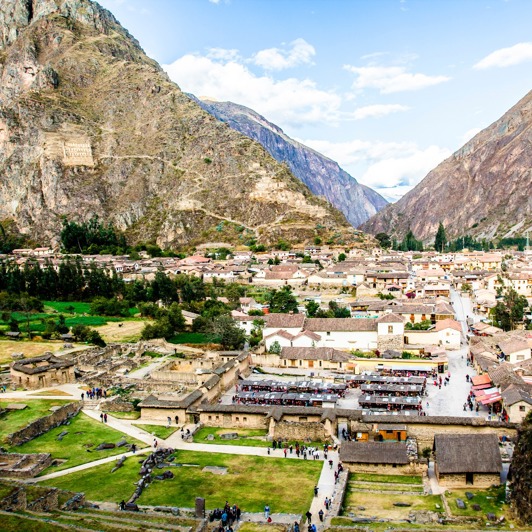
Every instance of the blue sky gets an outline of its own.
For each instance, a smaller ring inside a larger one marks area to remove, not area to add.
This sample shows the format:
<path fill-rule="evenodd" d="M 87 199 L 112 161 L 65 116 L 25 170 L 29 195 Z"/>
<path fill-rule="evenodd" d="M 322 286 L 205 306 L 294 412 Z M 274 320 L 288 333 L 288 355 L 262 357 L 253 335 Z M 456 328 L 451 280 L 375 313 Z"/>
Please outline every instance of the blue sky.
<path fill-rule="evenodd" d="M 227 100 L 249 106 L 282 128 L 289 135 L 332 158 L 360 182 L 373 188 L 393 201 L 417 184 L 431 169 L 509 109 L 532 88 L 532 0 L 100 0 L 139 41 L 148 55 L 161 63 L 175 82 L 186 92 L 223 101 Z"/>

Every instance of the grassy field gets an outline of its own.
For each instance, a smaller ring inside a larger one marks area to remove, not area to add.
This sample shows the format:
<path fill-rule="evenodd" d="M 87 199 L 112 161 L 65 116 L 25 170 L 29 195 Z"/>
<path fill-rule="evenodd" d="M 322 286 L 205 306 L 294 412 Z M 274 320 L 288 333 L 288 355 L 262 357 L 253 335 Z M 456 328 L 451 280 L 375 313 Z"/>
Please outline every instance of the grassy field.
<path fill-rule="evenodd" d="M 133 411 L 129 412 L 108 412 L 109 415 L 118 419 L 135 420 L 140 418 L 141 412 L 139 411 Z"/>
<path fill-rule="evenodd" d="M 273 513 L 305 513 L 313 499 L 313 488 L 319 478 L 322 466 L 322 461 L 301 461 L 251 456 L 244 456 L 186 451 L 177 451 L 175 462 L 191 466 L 173 467 L 174 479 L 153 482 L 143 493 L 137 503 L 144 505 L 167 505 L 193 508 L 196 496 L 206 497 L 206 508 L 224 507 L 225 501 L 238 504 L 243 511 L 262 512 L 265 504 L 269 504 Z M 84 492 L 89 501 L 118 501 L 131 495 L 134 490 L 134 482 L 138 481 L 139 462 L 137 457 L 127 459 L 124 466 L 111 475 L 112 464 L 107 464 L 47 481 L 46 484 L 65 489 L 73 489 Z M 202 471 L 205 466 L 228 467 L 227 475 L 219 475 Z"/>
<path fill-rule="evenodd" d="M 48 342 L 40 341 L 18 340 L 14 340 L 0 339 L 0 364 L 8 364 L 13 361 L 12 356 L 13 353 L 23 353 L 26 358 L 29 358 L 39 356 L 47 352 L 54 352 L 63 348 L 63 341 L 54 341 Z"/>
<path fill-rule="evenodd" d="M 69 314 L 90 314 L 90 303 L 86 302 L 79 302 L 57 301 L 44 301 L 45 310 L 54 311 L 58 313 Z M 73 312 L 70 312 L 70 310 L 73 306 Z"/>
<path fill-rule="evenodd" d="M 421 476 L 399 475 L 382 475 L 374 474 L 354 473 L 349 476 L 350 481 L 367 482 L 393 483 L 408 484 L 422 484 L 422 480 Z"/>
<path fill-rule="evenodd" d="M 201 333 L 189 332 L 184 332 L 176 335 L 169 339 L 169 343 L 178 344 L 215 344 L 219 342 L 219 338 L 214 336 Z"/>
<path fill-rule="evenodd" d="M 201 443 L 223 445 L 251 446 L 256 447 L 267 447 L 271 446 L 271 442 L 266 441 L 264 438 L 267 434 L 267 430 L 255 429 L 230 429 L 210 427 L 203 427 L 194 434 L 193 439 L 194 443 Z M 221 434 L 229 433 L 233 433 L 235 432 L 239 435 L 239 439 L 229 440 L 225 440 L 220 437 Z M 208 440 L 207 435 L 214 434 L 214 440 Z"/>
<path fill-rule="evenodd" d="M 454 489 L 450 491 L 446 492 L 445 496 L 449 505 L 452 514 L 458 516 L 468 516 L 485 517 L 486 513 L 493 513 L 499 517 L 506 514 L 509 510 L 509 506 L 505 504 L 505 489 L 503 485 L 495 488 L 491 488 L 487 490 L 478 490 L 472 489 L 460 490 Z M 457 497 L 461 499 L 466 503 L 466 509 L 459 509 L 456 503 Z M 475 495 L 470 501 L 465 494 L 467 490 Z M 476 511 L 472 508 L 473 504 L 478 504 L 482 510 Z"/>
<path fill-rule="evenodd" d="M 2 399 L 0 402 L 0 408 L 5 408 L 6 405 L 12 403 L 22 403 L 28 406 L 23 410 L 12 410 L 0 417 L 0 441 L 3 441 L 6 436 L 24 427 L 31 422 L 41 417 L 51 414 L 50 408 L 54 406 L 58 406 L 67 404 L 72 401 L 66 401 L 57 399 L 51 400 L 13 400 Z"/>
<path fill-rule="evenodd" d="M 349 486 L 344 503 L 344 513 L 347 514 L 354 511 L 358 517 L 367 516 L 375 516 L 379 518 L 398 519 L 407 519 L 410 511 L 415 510 L 421 510 L 442 511 L 443 504 L 440 496 L 432 495 L 424 495 L 377 493 L 359 491 Z M 392 504 L 396 502 L 408 503 L 412 505 L 408 507 L 397 507 Z M 364 511 L 357 510 L 360 507 L 365 507 Z M 441 509 L 435 508 L 438 503 Z"/>
<path fill-rule="evenodd" d="M 133 424 L 134 426 L 143 430 L 149 433 L 158 438 L 165 440 L 177 430 L 177 427 L 172 427 L 174 426 L 169 427 L 162 425 L 140 424 Z"/>
<path fill-rule="evenodd" d="M 138 447 L 146 446 L 141 442 L 130 437 L 126 437 L 120 432 L 104 424 L 94 420 L 80 412 L 71 422 L 69 426 L 61 426 L 53 429 L 43 435 L 20 446 L 11 448 L 11 450 L 22 453 L 49 452 L 54 459 L 66 460 L 56 466 L 52 466 L 46 470 L 45 474 L 55 471 L 69 468 L 103 458 L 125 453 L 125 448 L 117 448 L 99 451 L 94 450 L 101 443 L 117 443 L 124 438 L 129 443 L 136 443 Z M 60 442 L 57 438 L 62 431 L 69 431 Z"/>
<path fill-rule="evenodd" d="M 416 492 L 423 493 L 423 486 L 421 485 L 406 484 L 392 483 L 383 483 L 379 482 L 375 483 L 369 482 L 358 482 L 354 481 L 350 483 L 351 489 L 362 490 L 398 491 L 409 492 Z"/>
<path fill-rule="evenodd" d="M 104 325 L 96 327 L 98 331 L 106 342 L 135 342 L 139 340 L 141 332 L 145 325 L 153 322 L 149 320 L 126 320 L 120 319 L 112 322 L 110 321 Z"/>

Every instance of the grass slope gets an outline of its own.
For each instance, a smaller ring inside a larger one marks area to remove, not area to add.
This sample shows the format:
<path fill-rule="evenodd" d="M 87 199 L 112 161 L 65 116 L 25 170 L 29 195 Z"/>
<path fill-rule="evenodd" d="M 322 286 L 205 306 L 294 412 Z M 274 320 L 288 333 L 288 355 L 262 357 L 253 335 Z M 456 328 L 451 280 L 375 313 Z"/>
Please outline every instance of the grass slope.
<path fill-rule="evenodd" d="M 67 461 L 56 466 L 52 466 L 46 470 L 44 474 L 73 467 L 110 456 L 119 455 L 125 452 L 124 448 L 117 448 L 99 451 L 93 450 L 101 443 L 117 443 L 124 438 L 129 443 L 136 443 L 138 447 L 144 446 L 144 444 L 104 424 L 94 420 L 80 412 L 71 422 L 70 425 L 58 427 L 35 439 L 20 446 L 11 448 L 13 452 L 27 453 L 46 452 L 51 453 L 53 458 Z M 60 442 L 57 438 L 62 431 L 69 431 Z"/>

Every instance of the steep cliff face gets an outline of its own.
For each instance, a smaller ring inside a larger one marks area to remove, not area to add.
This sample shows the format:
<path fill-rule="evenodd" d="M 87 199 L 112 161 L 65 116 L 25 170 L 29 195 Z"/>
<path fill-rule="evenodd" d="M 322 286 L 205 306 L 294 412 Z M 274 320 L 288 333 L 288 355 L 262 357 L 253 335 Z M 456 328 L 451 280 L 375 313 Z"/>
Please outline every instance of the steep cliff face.
<path fill-rule="evenodd" d="M 315 194 L 325 197 L 330 203 L 343 212 L 349 222 L 356 227 L 385 207 L 388 203 L 383 197 L 371 189 L 360 184 L 334 161 L 287 136 L 282 129 L 247 107 L 230 102 L 217 102 L 209 100 L 201 100 L 191 96 L 196 101 L 207 111 L 236 130 L 259 142 L 277 161 L 286 163 L 294 175 L 300 179 Z"/>
<path fill-rule="evenodd" d="M 12 219 L 20 231 L 42 240 L 57 238 L 63 215 L 71 219 L 86 219 L 94 213 L 127 231 L 132 241 L 154 240 L 161 246 L 191 245 L 207 241 L 243 242 L 254 237 L 267 244 L 283 238 L 295 243 L 320 235 L 338 242 L 362 241 L 364 237 L 350 228 L 343 215 L 322 199 L 314 197 L 307 188 L 258 144 L 211 117 L 170 81 L 159 65 L 144 54 L 137 41 L 105 10 L 90 0 L 1 0 L 0 5 L 0 219 Z"/>
<path fill-rule="evenodd" d="M 445 225 L 449 237 L 457 237 L 468 234 L 478 237 L 490 238 L 522 233 L 532 225 L 532 92 L 530 92 L 498 120 L 480 133 L 432 171 L 411 191 L 396 203 L 389 206 L 360 227 L 373 234 L 383 231 L 401 237 L 411 228 L 416 237 L 429 241 L 433 240 L 440 221 Z"/>

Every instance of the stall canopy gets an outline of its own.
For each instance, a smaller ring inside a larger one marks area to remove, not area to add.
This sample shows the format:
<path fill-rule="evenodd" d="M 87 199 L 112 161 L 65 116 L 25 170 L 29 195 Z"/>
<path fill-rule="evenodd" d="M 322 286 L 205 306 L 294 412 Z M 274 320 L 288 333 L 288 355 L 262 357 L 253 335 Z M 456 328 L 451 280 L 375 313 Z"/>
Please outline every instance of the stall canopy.
<path fill-rule="evenodd" d="M 487 374 L 482 374 L 484 375 L 475 376 L 471 378 L 471 380 L 474 386 L 485 384 L 489 384 L 491 383 L 491 379 L 489 375 Z"/>

